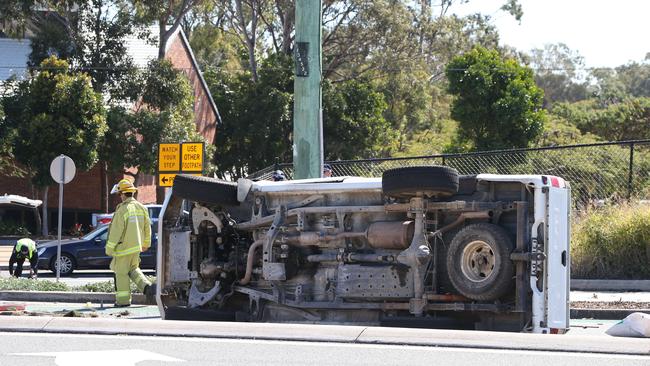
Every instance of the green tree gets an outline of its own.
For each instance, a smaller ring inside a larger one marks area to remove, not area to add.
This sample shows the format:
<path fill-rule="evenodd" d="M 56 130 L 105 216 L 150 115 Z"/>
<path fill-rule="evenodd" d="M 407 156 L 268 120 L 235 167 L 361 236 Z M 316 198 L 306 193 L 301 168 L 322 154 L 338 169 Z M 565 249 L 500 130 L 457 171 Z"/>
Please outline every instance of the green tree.
<path fill-rule="evenodd" d="M 538 86 L 544 90 L 544 105 L 548 110 L 555 102 L 572 102 L 588 98 L 588 83 L 584 80 L 585 76 L 582 70 L 585 66 L 583 57 L 562 43 L 558 44 L 548 44 L 542 49 L 535 49 L 531 50 L 530 59 L 530 65 L 535 71 L 535 80 Z"/>
<path fill-rule="evenodd" d="M 323 121 L 324 151 L 326 160 L 343 160 L 389 156 L 394 149 L 393 143 L 395 134 L 390 125 L 384 118 L 382 113 L 386 108 L 383 94 L 376 89 L 368 79 L 358 79 L 336 84 L 325 82 L 323 90 Z"/>
<path fill-rule="evenodd" d="M 26 29 L 27 20 L 32 14 L 32 9 L 36 1 L 34 0 L 4 0 L 0 2 L 0 37 L 13 36 L 23 36 Z"/>
<path fill-rule="evenodd" d="M 449 84 L 449 92 L 457 97 L 452 105 L 451 116 L 460 123 L 457 138 L 460 144 L 469 144 L 472 150 L 485 150 L 526 147 L 540 135 L 546 114 L 542 108 L 543 98 L 543 91 L 535 85 L 532 70 L 521 66 L 513 59 L 503 59 L 497 51 L 478 47 L 463 55 L 454 58 L 447 67 L 446 74 Z"/>
<path fill-rule="evenodd" d="M 632 97 L 650 97 L 650 63 L 648 59 L 645 63 L 638 63 L 632 62 L 618 67 L 614 69 L 597 69 L 592 73 L 596 80 L 594 94 L 601 105 L 620 103 L 626 99 Z"/>
<path fill-rule="evenodd" d="M 204 74 L 216 104 L 219 105 L 223 123 L 220 127 L 215 139 L 216 151 L 214 158 L 219 176 L 237 178 L 273 164 L 276 158 L 282 161 L 291 161 L 292 149 L 290 135 L 292 131 L 293 81 L 292 59 L 284 55 L 272 55 L 260 63 L 258 71 L 258 82 L 252 82 L 250 73 L 242 73 L 238 75 L 231 75 L 210 69 Z"/>
<path fill-rule="evenodd" d="M 13 130 L 8 128 L 7 124 L 4 117 L 4 108 L 0 102 L 0 174 L 7 176 L 17 175 L 16 169 L 13 163 L 13 156 L 10 143 L 12 136 Z"/>
<path fill-rule="evenodd" d="M 182 72 L 175 69 L 168 60 L 152 60 L 142 76 L 142 89 L 140 95 L 141 102 L 137 104 L 137 109 L 133 112 L 121 107 L 113 107 L 108 114 L 108 123 L 109 129 L 105 136 L 99 155 L 106 161 L 108 171 L 134 175 L 137 182 L 142 174 L 155 174 L 157 168 L 158 146 L 161 142 L 207 142 L 196 130 L 193 111 L 194 101 L 190 84 Z M 207 143 L 207 153 L 212 154 L 214 147 Z M 136 174 L 124 169 L 129 167 L 137 168 Z M 210 168 L 206 167 L 205 172 L 208 173 Z"/>
<path fill-rule="evenodd" d="M 2 102 L 5 112 L 5 124 L 14 131 L 11 143 L 16 160 L 26 168 L 34 185 L 42 189 L 43 207 L 43 233 L 47 235 L 47 188 L 53 183 L 49 173 L 50 162 L 61 153 L 71 157 L 79 170 L 87 171 L 98 161 L 98 145 L 106 129 L 106 113 L 104 109 L 101 95 L 93 90 L 90 79 L 86 74 L 70 72 L 68 63 L 51 56 L 40 65 L 43 70 L 33 78 L 19 83 L 14 94 L 4 98 Z"/>
<path fill-rule="evenodd" d="M 216 153 L 214 159 L 221 177 L 238 178 L 271 165 L 278 159 L 282 162 L 291 161 L 292 156 L 293 63 L 291 58 L 283 54 L 274 54 L 261 61 L 258 82 L 252 82 L 249 74 L 232 75 L 208 69 L 205 76 L 215 101 L 219 105 L 223 123 L 216 136 Z M 364 78 L 335 84 L 325 82 L 323 96 L 324 147 L 326 159 L 347 159 L 372 156 L 385 156 L 391 149 L 392 128 L 382 115 L 385 105 L 383 94 L 369 81 Z"/>
<path fill-rule="evenodd" d="M 562 103 L 553 108 L 552 113 L 569 121 L 584 133 L 590 133 L 598 136 L 607 141 L 614 141 L 650 138 L 650 98 L 628 98 L 615 103 L 610 98 L 609 103 L 604 103 L 599 98 L 573 103 Z"/>
<path fill-rule="evenodd" d="M 210 7 L 213 3 L 206 0 L 128 0 L 138 21 L 142 24 L 149 26 L 153 21 L 157 23 L 159 28 L 158 35 L 158 59 L 164 59 L 167 43 L 172 35 L 177 31 L 186 15 L 193 10 L 198 10 L 199 7 Z"/>
<path fill-rule="evenodd" d="M 66 2 L 53 2 L 50 12 L 34 12 L 30 19 L 34 36 L 31 40 L 32 51 L 29 57 L 29 65 L 38 66 L 42 60 L 54 54 L 60 58 L 67 59 L 77 68 L 83 70 L 90 76 L 94 90 L 103 94 L 108 108 L 118 108 L 126 102 L 135 101 L 140 91 L 138 84 L 137 70 L 127 52 L 126 39 L 135 33 L 143 38 L 147 35 L 145 31 L 138 30 L 132 15 L 123 0 L 74 0 Z M 116 165 L 122 160 L 119 154 L 104 154 L 100 163 L 102 185 L 102 211 L 108 212 L 107 167 Z M 115 116 L 119 111 L 108 115 Z"/>

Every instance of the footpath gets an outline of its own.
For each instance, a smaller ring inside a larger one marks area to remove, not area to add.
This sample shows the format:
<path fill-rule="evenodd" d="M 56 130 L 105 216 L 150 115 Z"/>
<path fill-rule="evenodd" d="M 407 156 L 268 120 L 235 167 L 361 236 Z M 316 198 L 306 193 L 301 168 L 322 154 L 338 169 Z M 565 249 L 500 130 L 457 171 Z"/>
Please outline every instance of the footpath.
<path fill-rule="evenodd" d="M 602 317 L 602 313 L 592 313 L 599 309 L 598 304 L 618 304 L 625 307 L 631 304 L 650 304 L 650 292 L 634 292 L 572 291 L 570 295 L 572 304 L 588 304 L 591 308 L 587 309 L 571 308 L 570 331 L 564 335 L 550 335 L 494 332 L 354 326 L 298 324 L 242 323 L 190 321 L 162 321 L 157 305 L 145 305 L 142 295 L 134 295 L 134 305 L 128 308 L 112 308 L 114 294 L 92 293 L 67 293 L 0 291 L 0 332 L 65 333 L 99 335 L 116 335 L 244 339 L 288 341 L 429 346 L 434 347 L 484 348 L 499 350 L 524 350 L 567 352 L 578 352 L 650 356 L 650 346 L 647 339 L 612 337 L 605 334 L 606 330 L 633 311 L 650 312 L 650 309 L 633 308 L 600 309 L 619 312 L 609 317 Z"/>

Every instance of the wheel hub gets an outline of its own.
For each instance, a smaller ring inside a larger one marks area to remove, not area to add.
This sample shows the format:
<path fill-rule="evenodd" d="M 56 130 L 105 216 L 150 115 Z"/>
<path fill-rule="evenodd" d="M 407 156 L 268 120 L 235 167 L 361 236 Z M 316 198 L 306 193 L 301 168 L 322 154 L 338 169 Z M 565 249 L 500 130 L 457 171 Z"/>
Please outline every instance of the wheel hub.
<path fill-rule="evenodd" d="M 59 261 L 55 261 L 55 269 L 60 266 L 60 271 L 61 273 L 65 273 L 69 272 L 72 266 L 72 262 L 71 262 L 70 258 L 69 258 L 65 256 L 61 256 Z"/>
<path fill-rule="evenodd" d="M 461 261 L 461 270 L 465 277 L 471 281 L 476 282 L 482 282 L 488 279 L 494 271 L 496 257 L 491 247 L 486 242 L 478 240 L 469 243 L 463 250 Z"/>

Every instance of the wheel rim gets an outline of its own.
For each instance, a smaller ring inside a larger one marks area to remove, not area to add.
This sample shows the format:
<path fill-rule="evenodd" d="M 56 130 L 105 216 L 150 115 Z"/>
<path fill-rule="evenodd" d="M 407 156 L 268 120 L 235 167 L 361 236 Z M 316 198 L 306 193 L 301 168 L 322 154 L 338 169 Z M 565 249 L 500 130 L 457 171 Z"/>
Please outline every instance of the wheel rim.
<path fill-rule="evenodd" d="M 473 241 L 466 246 L 463 250 L 461 262 L 461 269 L 464 276 L 472 282 L 482 282 L 487 280 L 493 274 L 496 260 L 496 257 L 491 247 L 485 241 Z"/>
<path fill-rule="evenodd" d="M 55 271 L 58 266 L 60 261 L 60 273 L 67 273 L 71 271 L 72 267 L 72 259 L 66 256 L 61 256 L 59 261 L 55 261 Z"/>

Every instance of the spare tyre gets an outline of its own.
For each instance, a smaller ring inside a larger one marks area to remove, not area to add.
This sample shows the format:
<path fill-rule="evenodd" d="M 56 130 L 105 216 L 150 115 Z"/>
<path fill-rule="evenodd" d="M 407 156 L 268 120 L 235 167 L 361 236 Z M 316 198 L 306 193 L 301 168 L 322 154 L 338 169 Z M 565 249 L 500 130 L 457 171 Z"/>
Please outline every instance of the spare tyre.
<path fill-rule="evenodd" d="M 173 195 L 187 200 L 205 203 L 227 205 L 232 206 L 239 205 L 237 198 L 237 183 L 225 181 L 209 177 L 186 175 L 177 175 L 174 180 L 173 189 Z"/>
<path fill-rule="evenodd" d="M 510 292 L 514 283 L 514 266 L 510 256 L 514 246 L 509 234 L 502 228 L 496 225 L 487 223 L 475 223 L 460 229 L 453 238 L 446 253 L 446 269 L 448 273 L 448 277 L 455 289 L 461 294 L 468 298 L 475 300 L 490 301 L 499 299 Z"/>
<path fill-rule="evenodd" d="M 448 197 L 454 195 L 458 191 L 459 183 L 458 173 L 455 169 L 443 166 L 415 166 L 411 167 L 404 167 L 387 170 L 383 173 L 382 180 L 382 190 L 385 195 L 400 198 L 406 198 L 413 197 L 420 193 L 426 196 L 433 197 Z"/>

